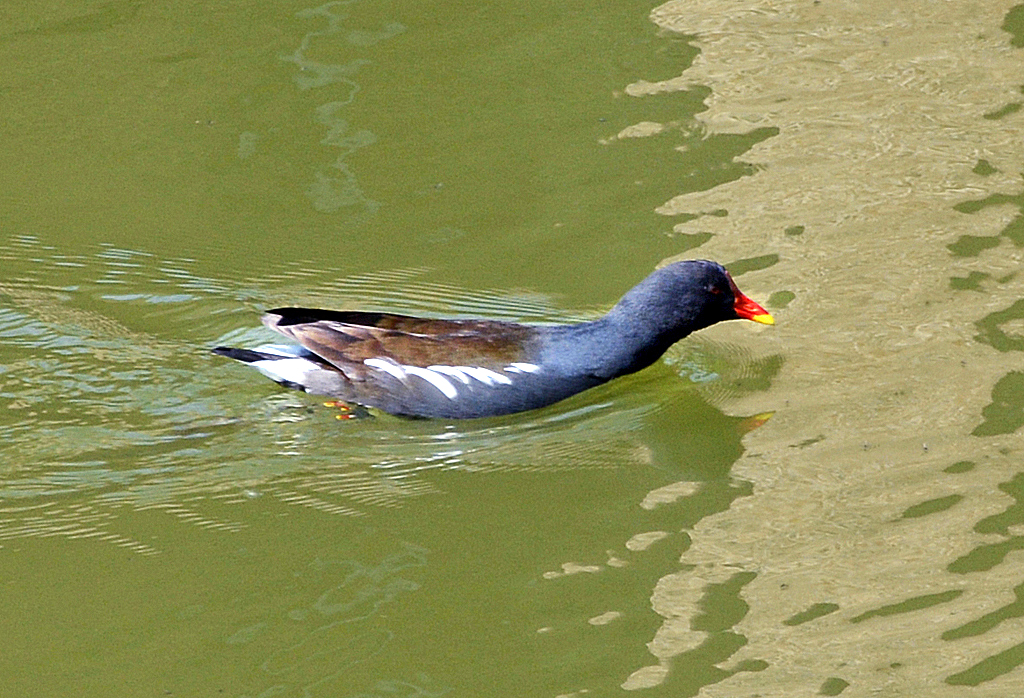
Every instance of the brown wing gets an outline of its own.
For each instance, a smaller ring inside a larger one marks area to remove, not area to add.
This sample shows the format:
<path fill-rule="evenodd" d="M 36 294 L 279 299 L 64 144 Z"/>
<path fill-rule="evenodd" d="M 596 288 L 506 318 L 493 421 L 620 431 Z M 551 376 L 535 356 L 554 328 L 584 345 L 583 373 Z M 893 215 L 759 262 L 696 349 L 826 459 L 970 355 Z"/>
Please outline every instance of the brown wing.
<path fill-rule="evenodd" d="M 296 341 L 309 350 L 350 375 L 356 381 L 364 371 L 363 361 L 373 358 L 387 358 L 404 365 L 423 367 L 435 365 L 503 366 L 521 360 L 535 329 L 520 324 L 487 320 L 439 320 L 380 313 L 331 311 L 297 308 L 285 308 L 269 311 L 263 318 L 264 324 Z"/>
<path fill-rule="evenodd" d="M 285 353 L 278 371 L 266 364 L 259 369 L 279 382 L 396 414 L 431 417 L 460 418 L 492 416 L 542 407 L 601 382 L 591 375 L 563 375 L 538 365 L 546 340 L 542 328 L 490 320 L 430 320 L 398 315 L 283 308 L 269 312 L 262 320 L 271 328 L 295 340 L 316 359 Z"/>

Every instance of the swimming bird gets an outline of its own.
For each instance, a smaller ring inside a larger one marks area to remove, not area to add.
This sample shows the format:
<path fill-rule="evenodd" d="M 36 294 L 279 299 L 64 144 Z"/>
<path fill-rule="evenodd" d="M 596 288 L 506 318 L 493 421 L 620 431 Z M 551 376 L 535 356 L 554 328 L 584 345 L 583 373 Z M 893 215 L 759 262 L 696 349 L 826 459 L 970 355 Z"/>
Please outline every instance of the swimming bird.
<path fill-rule="evenodd" d="M 251 349 L 216 347 L 212 352 L 250 364 L 281 385 L 331 397 L 347 404 L 373 408 L 397 415 L 442 418 L 475 418 L 507 414 L 543 407 L 613 379 L 643 369 L 659 359 L 670 346 L 695 331 L 726 320 L 745 319 L 769 325 L 775 321 L 765 309 L 740 292 L 726 270 L 714 261 L 688 259 L 659 268 L 626 293 L 606 315 L 593 321 L 560 325 L 534 325 L 486 319 L 434 319 L 375 312 L 339 311 L 295 307 L 267 310 L 262 323 L 298 343 L 287 345 L 265 345 Z"/>

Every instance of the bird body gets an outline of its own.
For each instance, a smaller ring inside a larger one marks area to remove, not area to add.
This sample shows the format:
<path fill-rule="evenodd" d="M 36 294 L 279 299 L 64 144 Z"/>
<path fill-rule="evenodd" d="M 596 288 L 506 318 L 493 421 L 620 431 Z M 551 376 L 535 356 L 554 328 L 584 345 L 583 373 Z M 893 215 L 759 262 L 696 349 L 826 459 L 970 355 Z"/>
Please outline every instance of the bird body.
<path fill-rule="evenodd" d="M 557 326 L 531 325 L 493 320 L 443 320 L 382 313 L 291 308 L 269 310 L 262 319 L 267 326 L 294 340 L 298 345 L 266 345 L 252 349 L 216 347 L 213 352 L 248 363 L 281 384 L 398 415 L 449 418 L 470 418 L 506 414 L 539 408 L 652 364 L 673 344 L 690 333 L 720 321 L 743 318 L 772 325 L 769 313 L 738 291 L 725 269 L 710 261 L 682 261 L 658 269 L 625 295 L 606 315 L 594 321 Z"/>

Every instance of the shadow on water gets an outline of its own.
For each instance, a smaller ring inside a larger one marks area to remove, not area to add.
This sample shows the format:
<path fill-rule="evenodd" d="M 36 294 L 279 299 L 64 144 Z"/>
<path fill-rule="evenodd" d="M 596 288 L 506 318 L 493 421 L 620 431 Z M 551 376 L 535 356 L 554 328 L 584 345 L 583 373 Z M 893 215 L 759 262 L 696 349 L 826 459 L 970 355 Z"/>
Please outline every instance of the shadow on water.
<path fill-rule="evenodd" d="M 770 396 L 787 404 L 731 470 L 754 483 L 754 494 L 695 525 L 681 574 L 664 576 L 653 593 L 654 609 L 666 619 L 648 646 L 658 661 L 631 675 L 627 687 L 657 687 L 674 695 L 839 695 L 886 692 L 959 696 L 966 686 L 984 696 L 1019 692 L 1023 651 L 1019 636 L 1021 578 L 1012 561 L 1020 550 L 1020 430 L 1024 423 L 1024 384 L 1020 367 L 1022 307 L 1019 265 L 1024 239 L 1020 177 L 1020 55 L 1024 6 L 1008 2 L 991 7 L 985 16 L 924 3 L 895 10 L 876 2 L 847 7 L 791 4 L 778 13 L 761 14 L 752 2 L 719 17 L 720 2 L 669 2 L 652 13 L 656 23 L 695 34 L 703 55 L 683 75 L 710 87 L 713 97 L 699 117 L 713 133 L 778 126 L 780 136 L 760 142 L 748 158 L 761 168 L 754 176 L 670 200 L 659 210 L 677 217 L 679 235 L 711 235 L 710 248 L 732 234 L 747 245 L 751 229 L 780 260 L 768 274 L 789 311 L 778 315 L 789 355 Z M 730 590 L 732 617 L 718 626 L 698 622 L 700 600 L 715 587 Z M 716 677 L 704 676 L 687 664 L 722 627 Z M 983 62 L 1000 83 L 974 83 L 968 75 Z M 940 136 L 932 117 L 940 112 L 947 137 Z"/>

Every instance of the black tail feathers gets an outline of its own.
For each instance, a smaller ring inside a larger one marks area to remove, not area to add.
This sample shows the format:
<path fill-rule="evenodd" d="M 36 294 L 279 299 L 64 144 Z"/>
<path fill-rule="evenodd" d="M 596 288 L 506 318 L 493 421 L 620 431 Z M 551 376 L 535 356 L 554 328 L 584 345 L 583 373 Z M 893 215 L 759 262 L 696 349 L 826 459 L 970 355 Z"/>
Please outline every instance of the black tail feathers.
<path fill-rule="evenodd" d="M 246 363 L 252 363 L 257 361 L 275 358 L 283 358 L 279 356 L 274 356 L 251 350 L 238 348 L 224 347 L 216 347 L 211 350 L 214 354 L 223 356 Z"/>

